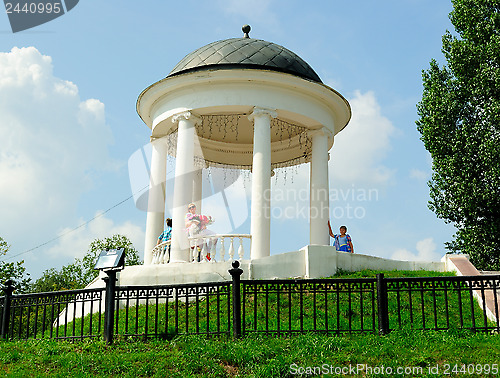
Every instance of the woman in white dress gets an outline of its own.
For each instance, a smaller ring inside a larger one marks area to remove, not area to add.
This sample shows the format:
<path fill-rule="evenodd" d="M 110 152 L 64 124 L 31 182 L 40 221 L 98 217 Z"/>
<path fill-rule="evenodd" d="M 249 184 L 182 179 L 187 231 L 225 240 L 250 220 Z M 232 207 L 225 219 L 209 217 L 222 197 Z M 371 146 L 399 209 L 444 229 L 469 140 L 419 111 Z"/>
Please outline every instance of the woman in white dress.
<path fill-rule="evenodd" d="M 199 214 L 196 214 L 196 205 L 192 203 L 188 205 L 188 212 L 185 217 L 185 226 L 188 232 L 189 237 L 197 237 L 196 241 L 191 240 L 191 249 L 197 247 L 198 251 L 201 251 L 205 242 L 205 238 L 209 237 L 216 234 L 214 232 L 206 228 L 206 226 L 213 223 L 212 217 Z M 217 243 L 217 239 L 213 240 L 210 238 L 208 243 L 206 243 L 207 253 L 206 258 L 210 261 L 210 251 L 213 243 Z M 197 252 L 198 259 L 196 260 L 200 261 L 200 256 Z"/>

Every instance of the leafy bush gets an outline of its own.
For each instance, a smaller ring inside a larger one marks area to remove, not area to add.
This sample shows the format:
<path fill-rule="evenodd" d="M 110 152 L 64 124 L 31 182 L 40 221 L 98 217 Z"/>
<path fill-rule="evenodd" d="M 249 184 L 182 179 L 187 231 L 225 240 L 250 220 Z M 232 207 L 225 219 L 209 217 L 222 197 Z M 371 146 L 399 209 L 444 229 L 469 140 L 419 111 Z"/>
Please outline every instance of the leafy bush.
<path fill-rule="evenodd" d="M 96 239 L 91 243 L 85 256 L 81 259 L 75 258 L 74 263 L 63 266 L 59 271 L 54 268 L 46 270 L 40 278 L 35 281 L 31 288 L 31 292 L 42 292 L 66 290 L 78 289 L 83 288 L 98 276 L 98 271 L 94 269 L 98 254 L 103 250 L 108 249 L 113 249 L 124 248 L 126 256 L 125 259 L 125 265 L 142 265 L 138 252 L 130 240 L 125 236 L 117 234 L 103 239 Z"/>
<path fill-rule="evenodd" d="M 14 281 L 15 293 L 19 294 L 29 291 L 31 280 L 24 266 L 24 260 L 17 262 L 10 262 L 0 261 L 0 284 L 4 284 L 8 280 Z M 5 256 L 7 253 L 10 247 L 6 241 L 0 236 L 0 256 Z"/>

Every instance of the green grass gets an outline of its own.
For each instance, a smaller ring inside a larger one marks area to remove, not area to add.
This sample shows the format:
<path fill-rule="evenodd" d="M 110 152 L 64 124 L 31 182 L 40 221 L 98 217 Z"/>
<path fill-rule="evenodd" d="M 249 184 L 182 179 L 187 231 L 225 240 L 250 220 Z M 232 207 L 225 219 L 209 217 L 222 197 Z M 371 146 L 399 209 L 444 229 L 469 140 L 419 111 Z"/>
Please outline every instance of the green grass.
<path fill-rule="evenodd" d="M 377 271 L 366 269 L 352 272 L 343 270 L 344 269 L 338 269 L 337 273 L 331 278 L 375 278 L 378 273 L 383 273 L 385 278 L 404 277 L 430 277 L 451 276 L 455 276 L 454 272 L 443 272 L 422 270 L 404 271 L 400 270 L 382 271 Z"/>
<path fill-rule="evenodd" d="M 201 336 L 180 336 L 170 340 L 152 340 L 145 342 L 132 342 L 120 341 L 110 347 L 101 341 L 67 343 L 50 340 L 6 341 L 0 342 L 0 374 L 9 377 L 153 377 L 289 377 L 300 367 L 328 366 L 346 368 L 350 365 L 363 364 L 373 367 L 421 367 L 423 374 L 417 376 L 444 376 L 445 364 L 487 364 L 491 365 L 500 361 L 500 335 L 473 334 L 463 331 L 422 331 L 400 330 L 383 337 L 373 334 L 333 336 L 308 334 L 285 338 L 266 337 L 262 336 L 248 337 L 236 341 L 225 339 L 207 339 Z M 440 368 L 440 375 L 429 374 L 429 368 Z M 479 374 L 470 376 L 488 376 Z"/>

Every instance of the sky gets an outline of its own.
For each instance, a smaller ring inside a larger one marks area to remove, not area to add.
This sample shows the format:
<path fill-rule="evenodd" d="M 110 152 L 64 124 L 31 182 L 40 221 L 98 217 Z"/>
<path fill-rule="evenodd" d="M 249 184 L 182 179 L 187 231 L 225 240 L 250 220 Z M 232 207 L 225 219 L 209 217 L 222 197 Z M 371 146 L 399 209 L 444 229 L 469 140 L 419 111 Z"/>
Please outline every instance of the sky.
<path fill-rule="evenodd" d="M 448 17 L 452 9 L 450 0 L 318 1 L 273 0 L 181 1 L 81 0 L 71 11 L 52 21 L 25 31 L 13 33 L 6 13 L 0 12 L 0 234 L 11 247 L 4 261 L 23 261 L 33 280 L 50 268 L 58 269 L 85 254 L 91 241 L 118 233 L 126 235 L 143 256 L 146 214 L 134 199 L 142 182 L 139 174 L 129 167 L 130 160 L 147 151 L 151 131 L 136 114 L 136 101 L 143 89 L 165 77 L 186 54 L 213 41 L 242 36 L 241 26 L 251 24 L 250 36 L 279 44 L 298 54 L 315 70 L 324 83 L 341 93 L 351 104 L 352 117 L 348 126 L 336 136 L 329 163 L 330 195 L 330 218 L 334 229 L 346 224 L 357 253 L 397 259 L 438 261 L 445 253 L 444 242 L 452 240 L 455 228 L 436 217 L 428 208 L 429 192 L 427 183 L 432 173 L 431 160 L 416 130 L 416 106 L 422 95 L 421 74 L 432 58 L 445 65 L 441 50 L 441 38 L 446 30 L 454 31 Z M 276 211 L 272 220 L 271 254 L 297 250 L 308 244 L 309 228 L 307 219 L 302 216 L 307 199 L 274 198 L 272 205 L 277 209 L 295 208 L 295 212 Z M 283 194 L 284 188 L 309 189 L 309 166 L 303 165 L 277 172 L 273 180 L 274 192 Z M 245 206 L 232 209 L 240 216 L 236 233 L 250 233 L 248 194 Z M 215 215 L 214 232 L 227 232 L 222 222 Z M 203 208 L 218 214 L 217 202 Z M 244 188 L 248 192 L 249 175 L 242 175 Z M 173 175 L 171 162 L 167 162 L 169 174 Z"/>

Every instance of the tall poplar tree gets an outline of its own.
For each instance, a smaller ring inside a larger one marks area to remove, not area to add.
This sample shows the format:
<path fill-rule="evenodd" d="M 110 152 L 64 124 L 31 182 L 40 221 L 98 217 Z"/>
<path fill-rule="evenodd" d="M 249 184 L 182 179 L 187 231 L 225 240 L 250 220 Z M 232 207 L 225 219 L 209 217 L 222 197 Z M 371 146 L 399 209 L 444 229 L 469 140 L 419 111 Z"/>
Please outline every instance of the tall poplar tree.
<path fill-rule="evenodd" d="M 457 230 L 453 240 L 445 244 L 450 251 L 470 254 L 472 264 L 481 269 L 500 270 L 500 0 L 452 0 L 454 8 L 449 17 L 457 33 L 446 32 L 442 39 L 443 44 L 442 51 L 448 63 L 441 68 L 435 60 L 430 61 L 430 68 L 423 72 L 423 94 L 421 102 L 417 106 L 420 119 L 416 123 L 425 146 L 432 156 L 433 175 L 429 183 L 431 200 L 429 206 L 439 217 L 454 224 Z"/>

